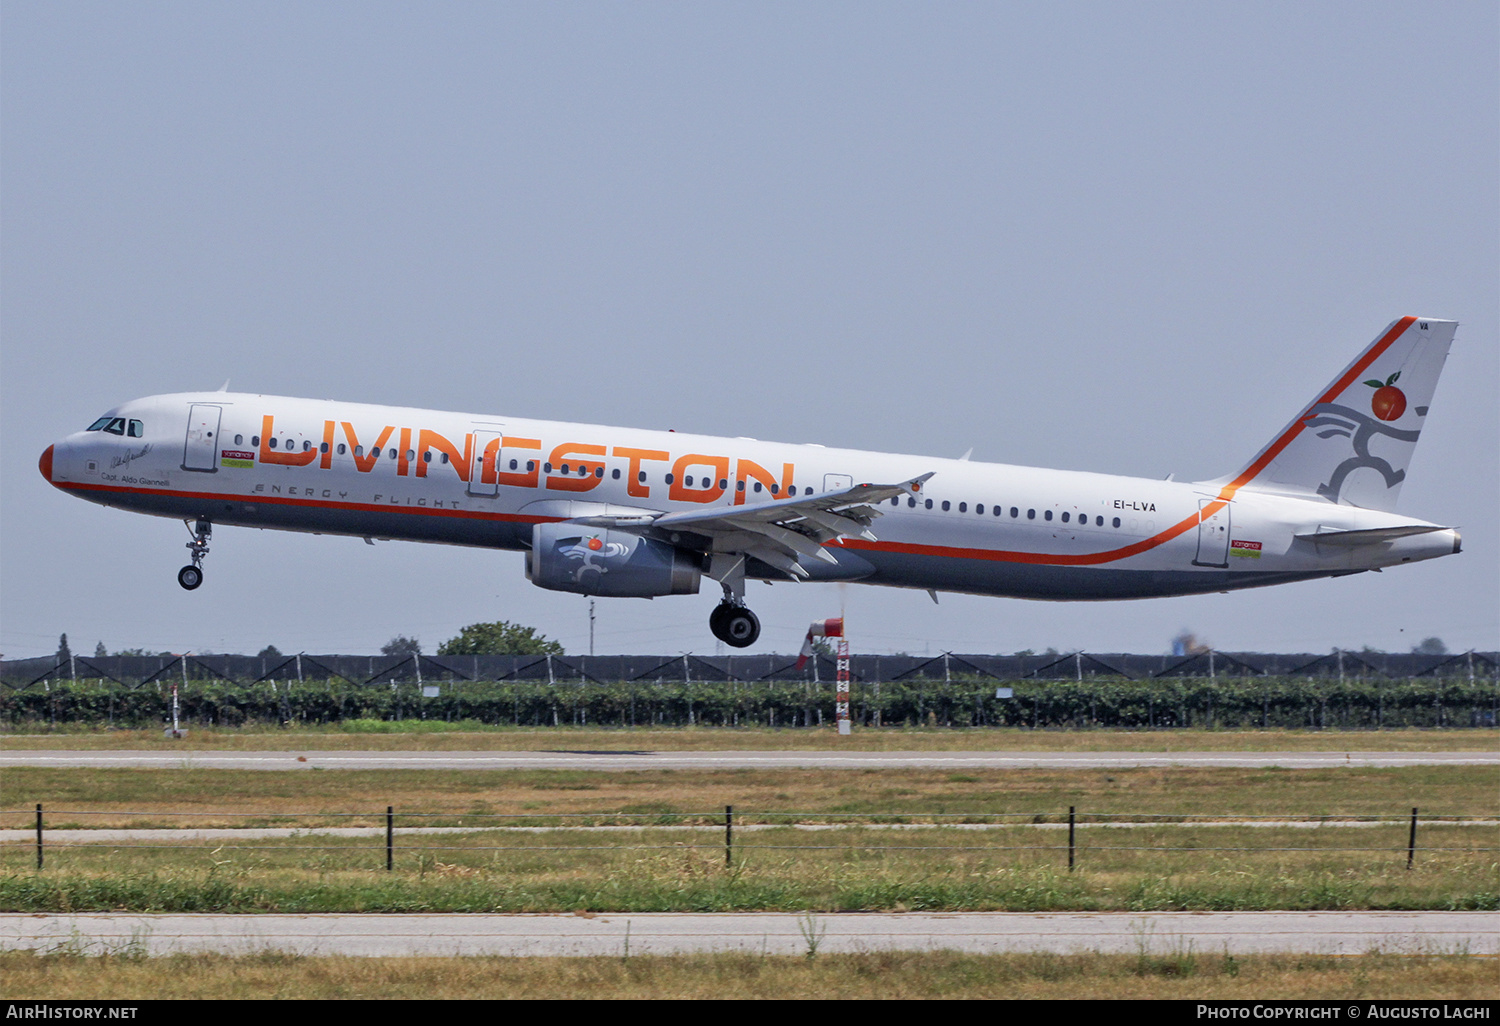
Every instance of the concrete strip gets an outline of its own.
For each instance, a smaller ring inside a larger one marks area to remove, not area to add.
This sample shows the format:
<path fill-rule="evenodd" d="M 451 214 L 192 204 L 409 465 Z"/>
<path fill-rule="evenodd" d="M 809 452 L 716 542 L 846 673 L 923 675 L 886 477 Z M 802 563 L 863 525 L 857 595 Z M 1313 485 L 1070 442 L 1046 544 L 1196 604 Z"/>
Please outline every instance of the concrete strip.
<path fill-rule="evenodd" d="M 240 955 L 271 950 L 310 955 L 388 956 L 431 955 L 577 956 L 738 951 L 781 955 L 806 953 L 813 942 L 821 953 L 891 950 L 954 950 L 975 953 L 1029 952 L 1215 955 L 1290 952 L 1355 955 L 1376 951 L 1404 954 L 1500 955 L 1500 917 L 1488 912 L 1307 912 L 1038 914 L 965 912 L 945 914 L 720 914 L 386 915 L 246 915 L 0 914 L 0 948 L 148 954 L 215 952 Z"/>

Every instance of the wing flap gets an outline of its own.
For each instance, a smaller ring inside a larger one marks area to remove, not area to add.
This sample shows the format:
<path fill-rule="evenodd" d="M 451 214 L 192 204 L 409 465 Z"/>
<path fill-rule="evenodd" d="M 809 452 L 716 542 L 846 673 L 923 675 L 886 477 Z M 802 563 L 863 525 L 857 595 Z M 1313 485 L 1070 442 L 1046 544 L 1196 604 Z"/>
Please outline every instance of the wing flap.
<path fill-rule="evenodd" d="M 869 527 L 882 512 L 873 505 L 904 494 L 914 494 L 932 476 L 931 472 L 896 484 L 861 484 L 837 491 L 754 504 L 663 514 L 643 514 L 623 516 L 590 516 L 576 521 L 583 525 L 670 535 L 673 544 L 701 547 L 714 553 L 741 554 L 753 557 L 798 579 L 810 575 L 796 560 L 800 555 L 837 565 L 838 559 L 822 547 L 843 536 L 876 540 Z"/>

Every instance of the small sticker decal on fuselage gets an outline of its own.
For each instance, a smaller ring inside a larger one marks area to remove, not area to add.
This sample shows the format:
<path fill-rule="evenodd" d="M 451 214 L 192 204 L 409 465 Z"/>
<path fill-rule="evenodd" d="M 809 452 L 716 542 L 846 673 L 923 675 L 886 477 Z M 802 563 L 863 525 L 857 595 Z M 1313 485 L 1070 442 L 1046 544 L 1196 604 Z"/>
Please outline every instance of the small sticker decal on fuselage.
<path fill-rule="evenodd" d="M 255 455 L 253 451 L 225 449 L 221 451 L 221 466 L 240 468 L 253 468 Z"/>
<path fill-rule="evenodd" d="M 1239 540 L 1231 540 L 1230 555 L 1245 558 L 1260 558 L 1262 550 L 1262 543 L 1257 541 Z"/>

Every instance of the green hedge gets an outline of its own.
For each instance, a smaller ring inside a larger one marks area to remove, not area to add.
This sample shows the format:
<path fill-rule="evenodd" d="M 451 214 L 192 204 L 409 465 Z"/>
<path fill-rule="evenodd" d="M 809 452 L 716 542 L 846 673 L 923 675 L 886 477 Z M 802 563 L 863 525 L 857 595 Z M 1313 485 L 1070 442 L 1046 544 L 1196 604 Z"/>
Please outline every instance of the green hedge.
<path fill-rule="evenodd" d="M 1080 682 L 1012 681 L 1013 698 L 995 698 L 996 680 L 956 677 L 948 682 L 925 680 L 854 684 L 853 719 L 863 725 L 1003 726 L 1045 728 L 1265 728 L 1494 727 L 1500 690 L 1494 682 L 1441 680 L 1330 681 L 1268 677 L 1134 681 L 1097 677 Z M 833 684 L 794 681 L 741 683 L 667 680 L 614 683 L 443 682 L 438 697 L 423 698 L 418 684 L 352 685 L 340 680 L 249 684 L 191 681 L 180 687 L 180 716 L 185 725 L 268 723 L 334 724 L 349 720 L 477 721 L 489 725 L 639 725 L 804 726 L 833 721 Z M 170 686 L 121 687 L 111 681 L 52 682 L 18 691 L 0 689 L 0 723 L 109 725 L 137 728 L 159 726 L 170 718 Z"/>

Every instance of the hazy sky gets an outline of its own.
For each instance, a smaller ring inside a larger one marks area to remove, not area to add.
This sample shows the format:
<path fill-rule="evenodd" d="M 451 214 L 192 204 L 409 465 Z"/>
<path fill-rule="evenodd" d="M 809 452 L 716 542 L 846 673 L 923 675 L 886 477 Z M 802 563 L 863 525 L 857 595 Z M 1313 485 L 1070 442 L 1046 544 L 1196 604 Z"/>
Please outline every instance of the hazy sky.
<path fill-rule="evenodd" d="M 128 397 L 218 387 L 249 391 L 801 441 L 1154 477 L 1209 478 L 1237 469 L 1391 320 L 1410 313 L 1462 322 L 1401 499 L 1401 511 L 1463 530 L 1464 554 L 1387 572 L 1224 595 L 1121 603 L 1052 604 L 837 585 L 750 585 L 765 631 L 756 651 L 793 651 L 809 621 L 846 610 L 856 651 L 1164 650 L 1185 626 L 1221 649 L 1326 651 L 1335 646 L 1405 650 L 1431 634 L 1457 648 L 1500 648 L 1500 324 L 1500 10 L 1492 3 L 337 4 L 4 2 L 0 10 L 0 650 L 8 657 L 50 653 L 64 630 L 74 647 L 365 652 L 404 632 L 431 650 L 468 622 L 511 618 L 586 652 L 588 601 L 527 584 L 520 554 L 225 528 L 215 534 L 204 587 L 189 595 L 174 582 L 188 536 L 180 523 L 93 506 L 50 488 L 35 470 L 42 449 Z M 598 601 L 598 652 L 711 652 L 712 585 L 700 597 Z"/>

